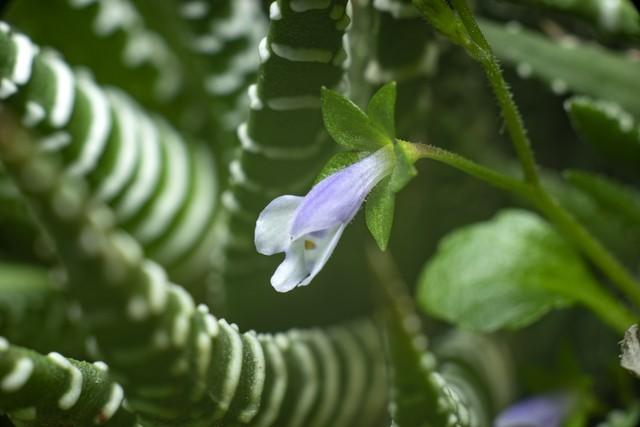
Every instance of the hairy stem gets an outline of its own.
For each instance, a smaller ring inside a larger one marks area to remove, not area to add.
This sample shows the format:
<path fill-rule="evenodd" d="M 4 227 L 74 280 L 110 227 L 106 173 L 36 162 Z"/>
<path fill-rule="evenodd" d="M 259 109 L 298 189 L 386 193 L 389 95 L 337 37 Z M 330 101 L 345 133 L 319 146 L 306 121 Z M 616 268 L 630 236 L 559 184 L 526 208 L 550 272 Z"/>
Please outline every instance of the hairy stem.
<path fill-rule="evenodd" d="M 528 185 L 514 178 L 496 171 L 488 167 L 479 164 L 457 154 L 432 145 L 415 143 L 407 143 L 407 147 L 413 153 L 416 158 L 427 158 L 438 161 L 453 167 L 490 184 L 498 188 L 509 191 L 524 197 L 528 197 L 529 189 Z"/>
<path fill-rule="evenodd" d="M 499 106 L 513 145 L 522 167 L 526 180 L 534 185 L 539 186 L 539 175 L 534 153 L 521 116 L 512 96 L 497 59 L 477 23 L 470 8 L 465 0 L 453 0 L 453 5 L 471 40 L 463 45 L 470 55 L 470 56 L 479 62 L 483 68 L 493 91 L 498 101 Z"/>
<path fill-rule="evenodd" d="M 534 155 L 522 118 L 514 101 L 512 95 L 504 78 L 499 63 L 490 50 L 481 56 L 479 61 L 483 68 L 495 95 L 496 95 L 508 131 L 522 167 L 527 181 L 536 186 L 539 186 L 539 174 Z"/>
<path fill-rule="evenodd" d="M 473 15 L 473 13 L 465 0 L 453 0 L 452 3 L 457 12 L 462 22 L 466 28 L 471 39 L 480 47 L 487 52 L 491 52 L 491 48 L 479 27 Z"/>

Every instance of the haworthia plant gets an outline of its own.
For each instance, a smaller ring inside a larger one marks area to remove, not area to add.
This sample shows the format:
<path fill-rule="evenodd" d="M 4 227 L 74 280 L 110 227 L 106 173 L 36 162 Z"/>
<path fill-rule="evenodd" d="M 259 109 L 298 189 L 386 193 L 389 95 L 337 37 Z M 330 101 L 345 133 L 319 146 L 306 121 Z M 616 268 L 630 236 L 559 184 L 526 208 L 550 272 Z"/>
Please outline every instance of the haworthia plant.
<path fill-rule="evenodd" d="M 16 425 L 26 426 L 49 425 L 85 425 L 126 426 L 139 427 L 135 416 L 124 408 L 124 392 L 121 385 L 110 380 L 107 365 L 99 361 L 92 364 L 68 359 L 58 353 L 52 352 L 45 356 L 29 350 L 11 345 L 5 338 L 0 338 L 0 398 L 3 410 L 7 412 Z"/>
<path fill-rule="evenodd" d="M 203 274 L 207 262 L 206 255 L 211 248 L 211 230 L 217 205 L 216 182 L 216 169 L 212 153 L 206 145 L 188 142 L 160 117 L 147 114 L 133 101 L 120 91 L 112 88 L 102 89 L 87 75 L 73 72 L 59 56 L 47 50 L 40 50 L 25 35 L 6 31 L 0 39 L 4 49 L 2 82 L 17 93 L 9 94 L 8 105 L 19 115 L 23 124 L 38 131 L 41 150 L 62 156 L 69 175 L 85 177 L 95 198 L 109 204 L 113 210 L 116 222 L 135 237 L 143 246 L 147 254 L 175 273 L 176 279 L 189 283 Z"/>
<path fill-rule="evenodd" d="M 367 79 L 377 84 L 383 83 L 391 80 L 406 80 L 416 76 L 425 75 L 433 72 L 437 55 L 437 47 L 431 34 L 425 30 L 422 19 L 410 0 L 375 0 L 372 5 L 377 14 L 376 55 L 369 63 L 366 72 Z M 397 49 L 398 44 L 403 45 L 404 49 Z"/>
<path fill-rule="evenodd" d="M 72 64 L 83 66 L 90 66 L 92 72 L 102 81 L 118 85 L 146 105 L 159 107 L 169 102 L 175 103 L 176 98 L 184 91 L 188 84 L 184 68 L 175 52 L 162 34 L 149 27 L 148 16 L 143 16 L 137 4 L 127 1 L 91 1 L 55 0 L 45 3 L 28 1 L 12 3 L 7 12 L 9 19 L 18 23 L 21 28 L 25 28 L 35 40 L 65 51 L 65 55 Z M 35 7 L 51 18 L 46 22 L 35 22 L 29 18 Z M 90 55 L 87 49 L 99 49 L 104 55 Z M 54 31 L 62 22 L 65 26 L 66 32 Z M 68 45 L 69 37 L 75 38 L 76 43 Z"/>
<path fill-rule="evenodd" d="M 373 257 L 381 284 L 381 296 L 388 303 L 379 320 L 384 324 L 386 343 L 391 372 L 392 381 L 390 412 L 397 427 L 418 425 L 435 426 L 490 426 L 492 415 L 509 401 L 513 392 L 510 374 L 511 366 L 508 350 L 494 340 L 467 333 L 457 332 L 442 338 L 433 349 L 422 330 L 421 321 L 400 278 L 395 276 L 390 260 L 382 257 Z"/>
<path fill-rule="evenodd" d="M 205 72 L 203 80 L 203 88 L 210 96 L 211 102 L 214 106 L 212 117 L 222 129 L 230 132 L 235 130 L 245 116 L 248 102 L 246 94 L 247 88 L 255 79 L 260 59 L 256 53 L 259 42 L 265 30 L 265 19 L 259 8 L 258 2 L 249 0 L 234 1 L 228 0 L 214 3 L 185 0 L 177 3 L 179 13 L 188 24 L 189 30 L 185 42 L 190 50 L 203 59 Z"/>
<path fill-rule="evenodd" d="M 424 84 L 426 78 L 435 76 L 440 52 L 440 47 L 433 33 L 425 30 L 423 20 L 410 0 L 378 0 L 372 2 L 372 24 L 376 29 L 375 35 L 368 33 L 368 37 L 358 45 L 354 45 L 354 50 L 362 52 L 362 46 L 371 43 L 375 48 L 372 58 L 368 59 L 363 71 L 368 82 L 374 85 L 380 85 L 392 80 L 398 83 L 398 99 L 397 113 L 399 130 L 410 128 L 408 124 L 424 114 L 429 101 L 429 85 Z M 416 93 L 420 93 L 421 101 L 417 106 L 414 102 Z M 398 45 L 402 45 L 404 49 L 398 49 Z M 358 92 L 351 95 L 357 96 Z"/>
<path fill-rule="evenodd" d="M 295 331 L 274 335 L 259 335 L 254 332 L 239 333 L 237 326 L 215 318 L 204 305 L 196 307 L 190 295 L 180 287 L 169 282 L 162 267 L 145 258 L 137 242 L 120 230 L 109 219 L 107 208 L 90 202 L 86 188 L 65 175 L 22 136 L 14 137 L 12 143 L 2 142 L 3 158 L 45 229 L 58 245 L 58 252 L 69 274 L 69 290 L 78 298 L 84 309 L 83 317 L 95 339 L 98 354 L 110 364 L 114 377 L 121 378 L 127 393 L 128 404 L 150 425 L 208 425 L 213 422 L 232 423 L 254 422 L 258 425 L 303 425 L 307 422 L 319 425 L 352 425 L 359 410 L 366 411 L 374 420 L 384 401 L 384 368 L 381 364 L 379 335 L 367 321 L 321 331 Z M 59 213 L 55 207 L 64 201 L 71 211 Z M 346 400 L 337 399 L 342 394 L 347 394 Z"/>

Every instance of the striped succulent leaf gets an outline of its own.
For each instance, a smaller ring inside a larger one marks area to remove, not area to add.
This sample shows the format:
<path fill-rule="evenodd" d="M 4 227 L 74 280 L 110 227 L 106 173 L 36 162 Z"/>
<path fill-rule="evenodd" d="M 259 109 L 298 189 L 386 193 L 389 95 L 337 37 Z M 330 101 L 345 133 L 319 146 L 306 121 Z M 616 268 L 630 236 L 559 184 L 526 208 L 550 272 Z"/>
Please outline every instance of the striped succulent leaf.
<path fill-rule="evenodd" d="M 7 13 L 7 20 L 22 28 L 36 40 L 63 50 L 71 63 L 90 67 L 99 80 L 121 87 L 146 106 L 171 112 L 177 98 L 184 92 L 186 72 L 178 57 L 161 34 L 151 28 L 135 3 L 129 0 L 53 0 L 45 3 L 29 0 L 12 4 Z M 34 7 L 49 17 L 45 20 L 33 19 Z M 66 31 L 56 31 L 63 26 Z M 100 56 L 91 54 L 100 51 Z M 69 43 L 71 37 L 75 42 Z"/>
<path fill-rule="evenodd" d="M 62 157 L 67 175 L 85 177 L 94 197 L 112 208 L 116 223 L 138 240 L 148 256 L 166 267 L 174 279 L 191 284 L 201 278 L 208 269 L 208 257 L 213 241 L 213 221 L 217 208 L 217 176 L 213 155 L 207 146 L 184 138 L 162 118 L 147 113 L 122 91 L 112 88 L 101 89 L 86 73 L 75 72 L 56 54 L 49 50 L 37 48 L 25 35 L 13 32 L 4 23 L 0 37 L 0 49 L 3 53 L 0 66 L 0 81 L 4 88 L 5 103 L 21 118 L 22 123 L 42 135 L 38 142 L 39 150 Z M 63 214 L 68 205 L 61 198 L 58 207 Z"/>
<path fill-rule="evenodd" d="M 415 426 L 490 427 L 492 417 L 512 396 L 510 361 L 506 350 L 487 338 L 455 331 L 431 350 L 427 338 L 422 331 L 421 321 L 416 312 L 413 301 L 407 292 L 406 287 L 395 271 L 395 267 L 389 257 L 373 253 L 371 262 L 380 280 L 383 307 L 380 319 L 385 326 L 386 350 L 390 366 L 391 392 L 390 413 L 396 427 Z"/>
<path fill-rule="evenodd" d="M 386 346 L 391 372 L 391 395 L 390 412 L 395 424 L 399 427 L 407 427 L 417 425 L 458 427 L 479 426 L 476 415 L 467 404 L 466 397 L 459 388 L 451 386 L 437 370 L 437 360 L 434 354 L 427 349 L 427 339 L 421 332 L 420 319 L 413 311 L 403 292 L 393 297 L 392 304 L 388 306 L 383 317 L 386 328 Z"/>
<path fill-rule="evenodd" d="M 169 282 L 161 266 L 143 257 L 139 244 L 108 220 L 108 208 L 92 200 L 81 181 L 58 168 L 49 156 L 43 155 L 19 129 L 8 133 L 6 126 L 0 144 L 3 160 L 43 226 L 51 236 L 69 275 L 69 291 L 81 302 L 84 321 L 95 338 L 97 356 L 109 363 L 114 376 L 124 385 L 130 407 L 141 416 L 141 424 L 198 426 L 202 425 L 319 426 L 339 426 L 368 425 L 376 419 L 385 400 L 385 379 L 380 337 L 371 323 L 366 321 L 320 330 L 296 330 L 274 335 L 259 335 L 254 332 L 240 333 L 237 326 L 215 318 L 204 305 L 196 307 L 191 296 L 182 288 Z M 56 206 L 62 193 L 69 209 L 61 213 Z"/>
<path fill-rule="evenodd" d="M 456 427 L 483 426 L 488 424 L 479 424 L 476 413 L 472 411 L 463 389 L 453 386 L 436 370 L 437 362 L 435 356 L 428 350 L 426 337 L 419 332 L 419 318 L 414 315 L 404 315 L 399 317 L 393 313 L 387 321 L 388 350 L 392 367 L 391 414 L 398 427 L 420 425 Z"/>
<path fill-rule="evenodd" d="M 375 47 L 373 54 L 366 71 L 366 77 L 372 84 L 382 84 L 394 80 L 400 82 L 416 77 L 433 74 L 437 52 L 437 47 L 431 33 L 425 29 L 424 22 L 419 13 L 410 0 L 373 0 L 373 6 L 377 13 L 377 29 Z"/>
<path fill-rule="evenodd" d="M 124 391 L 118 383 L 111 381 L 106 363 L 101 362 L 89 363 L 68 359 L 57 353 L 50 353 L 46 356 L 27 349 L 12 345 L 4 338 L 0 336 L 0 406 L 17 426 L 84 425 L 100 425 L 118 427 L 140 427 L 134 415 L 123 407 L 124 399 Z"/>
<path fill-rule="evenodd" d="M 396 107 L 397 126 L 399 134 L 408 135 L 415 132 L 415 124 L 421 122 L 429 113 L 425 111 L 431 97 L 429 85 L 425 83 L 426 78 L 433 77 L 436 73 L 440 48 L 433 33 L 425 28 L 424 21 L 410 0 L 373 0 L 376 33 L 365 71 L 365 78 L 371 85 L 378 86 L 394 80 L 398 83 L 398 101 Z M 422 102 L 416 103 L 415 98 L 421 98 Z"/>
<path fill-rule="evenodd" d="M 433 350 L 439 361 L 438 370 L 451 388 L 457 391 L 467 405 L 471 413 L 471 425 L 480 426 L 492 426 L 492 421 L 496 414 L 511 402 L 515 394 L 515 386 L 513 382 L 513 364 L 510 352 L 504 343 L 493 337 L 472 333 L 462 330 L 454 330 L 438 339 Z"/>
<path fill-rule="evenodd" d="M 128 0 L 67 0 L 71 6 L 80 9 L 86 9 L 92 16 L 93 29 L 98 37 L 111 37 L 118 40 L 121 45 L 119 49 L 122 53 L 120 59 L 127 68 L 147 67 L 152 69 L 154 74 L 151 79 L 153 94 L 159 101 L 165 101 L 175 97 L 180 89 L 185 76 L 177 57 L 169 48 L 162 36 L 148 28 L 144 18 L 138 11 L 134 3 Z"/>
<path fill-rule="evenodd" d="M 188 32 L 186 43 L 188 49 L 200 58 L 206 72 L 202 82 L 202 88 L 209 96 L 214 112 L 213 118 L 224 131 L 232 133 L 245 118 L 248 110 L 247 87 L 255 80 L 259 66 L 258 45 L 266 30 L 266 23 L 259 2 L 252 0 L 228 0 L 212 2 L 201 0 L 180 0 L 176 5 L 179 9 L 179 15 L 187 22 Z"/>

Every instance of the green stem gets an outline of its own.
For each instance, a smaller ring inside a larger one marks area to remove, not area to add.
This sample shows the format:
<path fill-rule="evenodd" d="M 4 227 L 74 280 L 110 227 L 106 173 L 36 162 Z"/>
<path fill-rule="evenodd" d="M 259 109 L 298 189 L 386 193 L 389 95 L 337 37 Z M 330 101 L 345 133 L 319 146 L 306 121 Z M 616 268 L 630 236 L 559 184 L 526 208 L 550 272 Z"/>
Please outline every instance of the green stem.
<path fill-rule="evenodd" d="M 486 40 L 465 0 L 453 0 L 454 6 L 474 43 L 467 47 L 471 56 L 481 64 L 497 99 L 508 131 L 525 175 L 526 180 L 534 185 L 539 186 L 539 175 L 534 155 L 522 118 L 514 101 L 497 59 L 494 55 L 490 46 Z"/>
<path fill-rule="evenodd" d="M 465 0 L 453 0 L 452 3 L 472 40 L 480 47 L 487 52 L 491 52 L 492 51 L 490 46 L 479 27 L 470 8 Z"/>
<path fill-rule="evenodd" d="M 506 82 L 503 77 L 501 69 L 495 57 L 489 52 L 480 62 L 484 69 L 488 79 L 498 100 L 506 126 L 523 169 L 527 181 L 534 185 L 539 186 L 539 176 L 534 154 L 528 137 L 525 129 L 523 121 Z"/>
<path fill-rule="evenodd" d="M 428 158 L 446 164 L 499 188 L 509 191 L 528 198 L 530 190 L 528 185 L 516 179 L 498 172 L 485 166 L 481 165 L 459 155 L 432 145 L 415 143 L 409 143 L 401 141 L 410 152 L 412 152 L 416 159 Z"/>

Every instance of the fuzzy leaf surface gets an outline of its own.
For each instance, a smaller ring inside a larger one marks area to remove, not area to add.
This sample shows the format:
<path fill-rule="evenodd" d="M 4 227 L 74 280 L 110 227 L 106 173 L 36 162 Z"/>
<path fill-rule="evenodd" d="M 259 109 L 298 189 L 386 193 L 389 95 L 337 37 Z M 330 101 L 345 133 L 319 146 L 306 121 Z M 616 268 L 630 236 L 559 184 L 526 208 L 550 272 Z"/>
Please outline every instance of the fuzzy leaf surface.
<path fill-rule="evenodd" d="M 502 328 L 517 329 L 532 323 L 551 310 L 566 306 L 590 284 L 592 280 L 580 259 L 566 241 L 548 224 L 535 214 L 520 210 L 506 210 L 488 222 L 475 224 L 456 230 L 442 241 L 436 254 L 426 265 L 419 280 L 418 301 L 425 312 L 463 327 L 480 331 L 494 331 Z"/>

